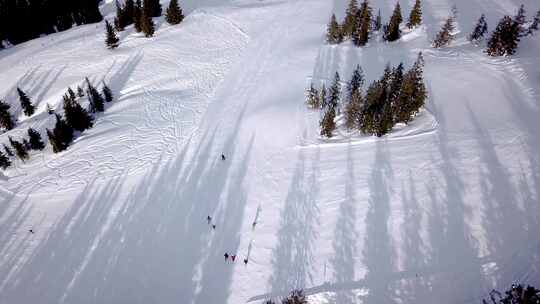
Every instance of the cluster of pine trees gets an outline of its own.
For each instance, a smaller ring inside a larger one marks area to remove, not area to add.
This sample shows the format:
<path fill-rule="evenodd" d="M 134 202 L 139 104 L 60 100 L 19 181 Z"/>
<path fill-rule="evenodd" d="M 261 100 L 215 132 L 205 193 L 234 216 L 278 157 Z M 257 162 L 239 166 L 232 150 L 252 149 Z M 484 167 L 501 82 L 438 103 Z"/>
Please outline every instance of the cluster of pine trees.
<path fill-rule="evenodd" d="M 55 115 L 56 122 L 53 129 L 46 129 L 48 140 L 52 147 L 54 154 L 67 149 L 69 145 L 74 139 L 77 132 L 82 132 L 93 127 L 94 118 L 91 113 L 105 112 L 105 103 L 113 101 L 114 97 L 110 88 L 103 81 L 101 92 L 86 78 L 85 81 L 86 87 L 86 91 L 80 86 L 77 87 L 77 93 L 70 88 L 66 92 L 63 97 L 63 116 L 57 113 L 47 104 L 47 110 L 50 115 Z M 0 151 L 0 168 L 7 169 L 11 164 L 9 157 L 16 156 L 23 161 L 27 160 L 29 156 L 28 152 L 32 150 L 43 150 L 45 147 L 40 133 L 34 129 L 30 128 L 27 130 L 28 138 L 17 140 L 9 136 L 9 142 L 10 146 L 3 144 L 4 152 Z M 0 100 L 0 126 L 7 130 L 13 129 L 15 125 L 15 121 L 9 111 L 10 105 Z M 27 116 L 31 116 L 35 110 L 30 98 L 18 87 L 19 97 L 23 111 Z M 89 108 L 85 109 L 80 103 L 82 97 L 87 96 L 89 104 Z"/>
<path fill-rule="evenodd" d="M 491 35 L 487 42 L 487 46 L 486 53 L 491 56 L 498 56 L 513 55 L 516 51 L 521 38 L 527 36 L 532 35 L 539 29 L 540 21 L 540 9 L 536 14 L 532 21 L 526 21 L 526 13 L 524 5 L 521 5 L 515 16 L 504 16 L 499 22 L 496 28 Z M 451 16 L 447 18 L 440 31 L 437 35 L 433 42 L 433 47 L 438 48 L 449 45 L 455 37 L 455 23 L 457 10 L 454 6 Z M 488 26 L 485 15 L 483 13 L 478 20 L 472 32 L 468 37 L 469 41 L 477 44 L 483 40 L 488 32 Z"/>
<path fill-rule="evenodd" d="M 304 290 L 293 290 L 289 295 L 281 300 L 281 304 L 307 304 L 309 303 L 303 291 Z M 272 300 L 267 300 L 263 303 L 266 304 L 276 304 L 276 302 Z"/>
<path fill-rule="evenodd" d="M 24 0 L 0 0 L 0 49 L 2 45 L 1 41 L 17 44 L 32 39 L 36 38 L 43 34 L 48 34 L 69 29 L 74 25 L 79 25 L 99 22 L 103 19 L 98 7 L 100 0 Z"/>
<path fill-rule="evenodd" d="M 363 0 L 359 7 L 357 0 L 350 0 L 345 13 L 345 17 L 342 23 L 338 23 L 335 14 L 333 14 L 327 28 L 327 32 L 326 39 L 329 44 L 338 44 L 349 39 L 357 46 L 362 46 L 366 45 L 374 32 L 382 31 L 384 40 L 392 42 L 400 39 L 402 33 L 400 28 L 403 18 L 399 2 L 397 2 L 389 21 L 383 25 L 380 9 L 375 17 L 368 0 Z M 416 0 L 414 6 L 411 11 L 406 26 L 410 29 L 422 24 L 422 7 L 421 0 Z"/>
<path fill-rule="evenodd" d="M 109 49 L 113 49 L 119 46 L 119 40 L 116 31 L 123 31 L 128 26 L 133 24 L 136 31 L 140 33 L 141 31 L 147 37 L 153 37 L 155 30 L 155 25 L 151 17 L 158 17 L 162 15 L 162 7 L 158 0 L 144 0 L 142 3 L 141 0 L 126 0 L 123 5 L 117 0 L 116 3 L 116 16 L 114 20 L 114 28 L 107 20 L 105 24 L 106 28 L 106 44 Z M 165 14 L 165 18 L 168 23 L 174 25 L 181 23 L 184 18 L 183 12 L 177 1 L 179 0 L 171 0 Z"/>
<path fill-rule="evenodd" d="M 388 64 L 383 75 L 379 80 L 375 81 L 363 92 L 365 78 L 362 70 L 358 65 L 353 73 L 351 79 L 347 84 L 345 95 L 341 93 L 340 75 L 336 72 L 331 88 L 327 90 L 324 84 L 321 89 L 316 89 L 312 83 L 307 92 L 307 103 L 309 107 L 322 110 L 322 117 L 320 123 L 320 135 L 331 138 L 336 127 L 336 115 L 343 113 L 346 127 L 351 130 L 359 130 L 364 134 L 382 136 L 390 132 L 397 123 L 409 123 L 419 111 L 424 104 L 427 97 L 427 91 L 423 79 L 423 73 L 424 61 L 421 52 L 411 70 L 405 71 L 402 63 L 392 69 Z M 345 103 L 341 102 L 341 95 L 345 96 Z"/>

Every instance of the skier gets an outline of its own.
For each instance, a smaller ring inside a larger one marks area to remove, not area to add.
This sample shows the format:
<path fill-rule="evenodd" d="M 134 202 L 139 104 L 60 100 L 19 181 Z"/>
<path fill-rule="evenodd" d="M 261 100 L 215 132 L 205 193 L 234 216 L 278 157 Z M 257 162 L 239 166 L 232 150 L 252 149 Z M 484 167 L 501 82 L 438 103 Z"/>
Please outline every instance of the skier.
<path fill-rule="evenodd" d="M 229 255 L 226 251 L 225 255 L 224 253 L 225 261 L 227 261 L 229 257 Z"/>
<path fill-rule="evenodd" d="M 225 155 L 223 154 L 221 154 L 221 157 L 222 161 L 225 161 L 226 159 Z"/>
<path fill-rule="evenodd" d="M 208 215 L 207 218 L 208 224 L 210 224 L 212 219 L 210 215 Z"/>
<path fill-rule="evenodd" d="M 233 263 L 234 261 L 235 263 L 236 255 L 231 255 L 231 259 Z"/>
<path fill-rule="evenodd" d="M 216 225 L 214 224 L 213 223 L 212 227 L 215 231 L 216 228 Z"/>
<path fill-rule="evenodd" d="M 34 233 L 33 229 L 29 229 L 29 231 L 31 234 L 35 234 Z"/>
<path fill-rule="evenodd" d="M 248 261 L 248 259 L 246 258 L 243 260 L 245 265 L 247 265 Z"/>

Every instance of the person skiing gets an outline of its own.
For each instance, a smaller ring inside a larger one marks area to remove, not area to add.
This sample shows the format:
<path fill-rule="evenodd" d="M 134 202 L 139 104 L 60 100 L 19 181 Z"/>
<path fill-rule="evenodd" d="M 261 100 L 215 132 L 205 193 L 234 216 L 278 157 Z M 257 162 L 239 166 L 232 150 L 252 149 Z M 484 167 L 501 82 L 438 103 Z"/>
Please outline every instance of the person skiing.
<path fill-rule="evenodd" d="M 233 263 L 234 261 L 235 263 L 236 255 L 231 255 L 231 259 Z"/>
<path fill-rule="evenodd" d="M 243 260 L 245 265 L 247 265 L 248 261 L 248 259 L 246 258 Z"/>
<path fill-rule="evenodd" d="M 29 229 L 29 232 L 32 234 L 34 234 L 34 230 L 33 229 Z"/>
<path fill-rule="evenodd" d="M 208 215 L 207 218 L 208 224 L 210 224 L 212 219 L 210 215 Z"/>
<path fill-rule="evenodd" d="M 227 261 L 229 257 L 229 255 L 226 251 L 225 255 L 224 253 L 225 261 Z"/>
<path fill-rule="evenodd" d="M 212 227 L 215 231 L 216 228 L 216 225 L 214 224 L 213 223 Z"/>
<path fill-rule="evenodd" d="M 222 161 L 225 161 L 226 159 L 225 155 L 223 154 L 221 154 L 221 157 Z"/>

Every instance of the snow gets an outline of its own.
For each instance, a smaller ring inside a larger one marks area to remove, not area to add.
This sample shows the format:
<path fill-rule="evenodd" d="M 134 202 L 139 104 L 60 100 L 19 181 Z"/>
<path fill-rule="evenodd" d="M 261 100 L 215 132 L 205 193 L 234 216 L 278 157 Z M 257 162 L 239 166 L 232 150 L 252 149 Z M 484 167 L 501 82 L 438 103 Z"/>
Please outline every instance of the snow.
<path fill-rule="evenodd" d="M 452 46 L 434 51 L 429 43 L 455 2 L 440 0 L 424 0 L 424 25 L 394 43 L 374 41 L 361 50 L 347 43 L 337 46 L 323 45 L 326 24 L 332 11 L 342 18 L 346 0 L 277 0 L 191 1 L 185 3 L 188 16 L 180 26 L 171 27 L 158 18 L 156 36 L 147 40 L 128 27 L 117 50 L 109 51 L 103 45 L 103 24 L 87 25 L 28 42 L 0 52 L 0 94 L 20 113 L 15 87 L 21 86 L 39 107 L 31 118 L 22 117 L 16 130 L 0 135 L 0 143 L 7 143 L 7 136 L 20 137 L 30 125 L 43 133 L 55 122 L 45 111 L 46 103 L 61 109 L 61 98 L 68 86 L 75 88 L 87 76 L 96 83 L 106 80 L 117 97 L 98 118 L 93 129 L 84 132 L 64 153 L 53 154 L 50 147 L 5 171 L 0 182 L 0 303 L 247 303 L 285 295 L 293 288 L 303 288 L 314 303 L 479 303 L 493 287 L 501 289 L 516 281 L 540 285 L 540 153 L 540 121 L 540 35 L 523 39 L 516 57 L 491 59 L 464 39 L 481 13 L 486 13 L 491 30 L 500 16 L 513 13 L 523 1 L 530 15 L 539 8 L 536 0 L 456 0 L 460 33 Z M 420 50 L 426 59 L 425 77 L 429 92 L 429 102 L 414 122 L 381 139 L 345 134 L 329 142 L 318 140 L 318 114 L 304 105 L 304 90 L 312 80 L 329 84 L 336 70 L 345 81 L 359 63 L 370 82 L 380 76 L 386 63 L 411 65 Z M 386 21 L 393 7 L 393 1 L 373 0 Z M 223 253 L 239 254 L 235 264 L 224 262 Z M 214 218 L 216 231 L 206 224 L 207 214 Z M 401 3 L 406 16 L 414 1 Z M 112 17 L 110 1 L 102 9 Z M 248 266 L 241 262 L 249 254 Z"/>

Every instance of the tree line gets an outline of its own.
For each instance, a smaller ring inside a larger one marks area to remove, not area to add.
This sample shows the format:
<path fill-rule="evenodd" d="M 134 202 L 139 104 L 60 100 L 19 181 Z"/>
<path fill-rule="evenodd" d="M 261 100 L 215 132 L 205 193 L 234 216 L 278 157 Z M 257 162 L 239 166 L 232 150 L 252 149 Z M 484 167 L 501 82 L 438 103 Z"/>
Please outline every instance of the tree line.
<path fill-rule="evenodd" d="M 485 52 L 490 56 L 499 56 L 512 55 L 516 52 L 521 38 L 533 35 L 539 29 L 540 21 L 540 10 L 538 10 L 532 20 L 527 21 L 525 6 L 521 4 L 515 16 L 503 16 L 498 23 L 488 40 Z M 454 7 L 451 15 L 445 21 L 441 29 L 436 36 L 432 44 L 435 49 L 449 45 L 455 38 L 455 23 L 457 13 L 457 9 Z M 469 41 L 478 44 L 483 41 L 488 33 L 488 26 L 485 14 L 482 14 L 476 23 L 474 29 L 467 37 Z"/>
<path fill-rule="evenodd" d="M 409 123 L 419 111 L 424 104 L 427 97 L 427 90 L 423 80 L 423 74 L 424 60 L 421 52 L 410 70 L 405 72 L 403 62 L 394 68 L 387 65 L 381 78 L 371 83 L 367 89 L 363 91 L 365 79 L 361 66 L 357 66 L 353 73 L 349 82 L 347 82 L 345 94 L 342 94 L 342 87 L 339 73 L 336 71 L 332 84 L 328 90 L 324 83 L 320 89 L 316 88 L 312 83 L 307 90 L 307 104 L 310 108 L 321 110 L 320 131 L 321 136 L 331 138 L 336 127 L 336 116 L 342 114 L 345 120 L 345 126 L 350 130 L 357 130 L 366 135 L 375 135 L 380 137 L 390 132 L 397 123 Z M 346 95 L 342 103 L 342 95 Z"/>
<path fill-rule="evenodd" d="M 88 129 L 92 128 L 95 118 L 94 114 L 105 111 L 105 103 L 113 101 L 114 97 L 110 88 L 103 81 L 101 92 L 87 78 L 85 79 L 86 91 L 79 85 L 76 92 L 69 87 L 63 97 L 63 115 L 58 113 L 47 103 L 47 111 L 49 115 L 54 115 L 56 122 L 54 128 L 46 130 L 48 141 L 51 145 L 54 153 L 58 153 L 67 149 L 77 134 L 81 133 Z M 45 148 L 45 144 L 42 140 L 40 132 L 30 127 L 27 131 L 28 137 L 17 140 L 8 135 L 9 145 L 3 144 L 4 152 L 0 151 L 0 168 L 7 169 L 11 164 L 10 157 L 17 157 L 23 161 L 29 159 L 29 151 L 34 150 L 40 151 Z M 0 99 L 0 127 L 8 131 L 13 129 L 16 125 L 16 121 L 10 112 L 10 105 Z M 20 104 L 25 115 L 29 117 L 35 113 L 35 108 L 29 96 L 19 88 L 17 88 Z M 81 99 L 86 96 L 89 104 L 88 109 L 81 106 Z"/>
<path fill-rule="evenodd" d="M 119 46 L 120 41 L 116 32 L 123 31 L 128 25 L 133 25 L 136 32 L 142 33 L 147 37 L 152 37 L 155 32 L 155 25 L 151 17 L 158 17 L 162 15 L 162 7 L 158 0 L 144 0 L 142 3 L 141 0 L 127 0 L 122 4 L 117 0 L 116 3 L 116 16 L 112 25 L 107 19 L 105 23 L 106 35 L 105 45 L 111 50 Z M 181 23 L 184 18 L 183 12 L 177 0 L 171 0 L 165 14 L 165 19 L 169 24 L 174 25 Z"/>
<path fill-rule="evenodd" d="M 361 47 L 368 43 L 374 32 L 382 32 L 383 40 L 391 42 L 400 39 L 402 32 L 400 25 L 404 20 L 399 2 L 396 3 L 392 15 L 386 24 L 382 24 L 382 18 L 380 8 L 375 16 L 373 10 L 368 0 L 363 0 L 359 7 L 357 0 L 350 0 L 345 13 L 345 17 L 341 24 L 338 22 L 335 14 L 333 14 L 327 28 L 326 41 L 330 44 L 338 44 L 346 40 L 351 40 L 354 45 Z M 421 0 L 416 0 L 414 5 L 410 13 L 406 24 L 407 28 L 412 29 L 422 23 L 422 7 Z"/>
<path fill-rule="evenodd" d="M 392 42 L 401 39 L 403 18 L 399 2 L 397 2 L 388 23 L 383 25 L 380 9 L 375 16 L 368 0 L 363 0 L 359 6 L 357 0 L 350 0 L 343 21 L 339 23 L 334 13 L 327 27 L 326 42 L 330 44 L 337 44 L 350 39 L 354 45 L 360 47 L 366 45 L 375 32 L 382 32 L 382 38 L 386 41 Z M 487 43 L 486 53 L 491 56 L 501 56 L 514 54 L 518 46 L 520 38 L 532 35 L 540 28 L 540 9 L 532 20 L 526 21 L 525 6 L 521 5 L 515 16 L 504 16 L 499 22 Z M 449 45 L 455 38 L 455 33 L 457 13 L 457 8 L 454 6 L 449 17 L 447 17 L 432 43 L 433 48 L 440 48 Z M 488 32 L 488 26 L 484 14 L 482 14 L 468 38 L 472 42 L 479 43 Z M 405 25 L 407 29 L 412 29 L 422 23 L 422 5 L 421 0 L 416 0 Z"/>
<path fill-rule="evenodd" d="M 0 0 L 0 49 L 7 44 L 18 44 L 32 39 L 37 38 L 41 35 L 67 30 L 75 25 L 78 25 L 101 22 L 103 18 L 99 10 L 99 0 Z"/>

